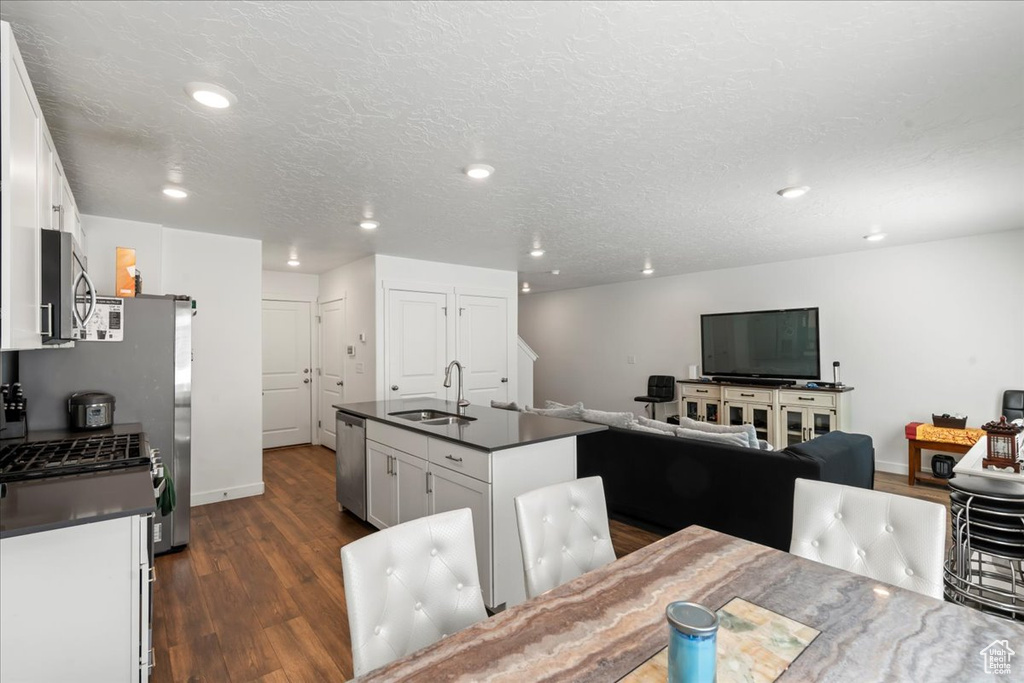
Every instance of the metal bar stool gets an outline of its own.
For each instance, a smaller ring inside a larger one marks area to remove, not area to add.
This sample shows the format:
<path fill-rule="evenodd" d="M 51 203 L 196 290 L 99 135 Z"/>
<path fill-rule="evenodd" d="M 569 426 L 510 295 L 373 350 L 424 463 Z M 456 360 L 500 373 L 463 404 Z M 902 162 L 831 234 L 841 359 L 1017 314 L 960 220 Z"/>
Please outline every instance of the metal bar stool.
<path fill-rule="evenodd" d="M 952 544 L 944 568 L 944 593 L 947 600 L 1009 619 L 1024 621 L 1024 494 L 1009 490 L 997 482 L 976 478 L 957 477 L 949 481 L 952 522 Z"/>

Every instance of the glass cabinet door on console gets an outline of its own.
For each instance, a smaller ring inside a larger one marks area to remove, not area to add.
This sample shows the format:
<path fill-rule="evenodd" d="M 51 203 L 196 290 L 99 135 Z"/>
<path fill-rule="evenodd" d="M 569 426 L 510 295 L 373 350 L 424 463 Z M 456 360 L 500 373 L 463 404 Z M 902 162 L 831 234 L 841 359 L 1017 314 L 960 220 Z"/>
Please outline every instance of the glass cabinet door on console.
<path fill-rule="evenodd" d="M 702 398 L 686 398 L 683 402 L 683 413 L 687 418 L 697 421 L 703 421 L 717 424 L 719 421 L 719 404 L 717 400 L 706 399 Z"/>
<path fill-rule="evenodd" d="M 725 417 L 727 425 L 732 425 L 753 424 L 758 438 L 773 443 L 774 435 L 774 418 L 772 406 L 767 405 L 725 402 Z"/>
<path fill-rule="evenodd" d="M 704 408 L 704 420 L 707 422 L 717 424 L 719 423 L 719 405 L 718 401 L 703 400 L 705 401 Z"/>
<path fill-rule="evenodd" d="M 832 410 L 807 407 L 784 407 L 783 412 L 783 421 L 785 430 L 787 446 L 804 442 L 836 430 L 836 411 Z"/>

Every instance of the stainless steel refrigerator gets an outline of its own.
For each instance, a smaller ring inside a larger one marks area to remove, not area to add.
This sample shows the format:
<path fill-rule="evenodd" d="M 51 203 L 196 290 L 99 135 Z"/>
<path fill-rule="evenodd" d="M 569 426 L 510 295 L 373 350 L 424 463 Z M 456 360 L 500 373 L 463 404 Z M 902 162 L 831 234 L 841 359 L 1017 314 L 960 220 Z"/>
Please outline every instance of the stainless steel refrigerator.
<path fill-rule="evenodd" d="M 122 341 L 76 341 L 74 348 L 24 351 L 19 354 L 19 377 L 29 397 L 28 414 L 30 430 L 65 429 L 68 425 L 68 396 L 79 391 L 101 391 L 113 394 L 116 400 L 114 423 L 141 423 L 151 447 L 158 449 L 174 483 L 177 503 L 175 510 L 168 517 L 157 512 L 154 529 L 156 553 L 182 548 L 189 542 L 190 508 L 192 301 L 185 297 L 163 296 L 140 296 L 124 299 Z"/>

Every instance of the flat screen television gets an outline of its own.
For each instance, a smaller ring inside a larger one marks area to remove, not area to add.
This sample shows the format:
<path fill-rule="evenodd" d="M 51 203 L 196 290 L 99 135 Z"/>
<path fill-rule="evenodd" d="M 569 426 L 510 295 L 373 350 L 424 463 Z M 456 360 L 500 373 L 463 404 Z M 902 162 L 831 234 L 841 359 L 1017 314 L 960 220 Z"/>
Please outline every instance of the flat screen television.
<path fill-rule="evenodd" d="M 701 316 L 702 373 L 709 376 L 805 380 L 816 380 L 820 378 L 820 360 L 818 307 L 781 310 L 708 314 Z"/>

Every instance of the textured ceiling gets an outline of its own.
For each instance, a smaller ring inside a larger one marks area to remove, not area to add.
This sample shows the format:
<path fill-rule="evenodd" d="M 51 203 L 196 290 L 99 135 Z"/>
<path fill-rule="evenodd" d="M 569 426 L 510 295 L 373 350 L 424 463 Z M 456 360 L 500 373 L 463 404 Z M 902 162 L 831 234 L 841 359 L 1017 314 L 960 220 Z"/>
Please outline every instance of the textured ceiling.
<path fill-rule="evenodd" d="M 635 279 L 647 258 L 661 275 L 873 248 L 861 238 L 877 224 L 891 236 L 882 246 L 1024 227 L 1024 2 L 635 3 L 23 2 L 4 0 L 0 15 L 11 22 L 82 212 L 263 239 L 266 267 L 282 271 L 290 247 L 297 251 L 304 272 L 319 272 L 372 252 L 517 270 L 537 291 Z M 189 81 L 215 81 L 237 94 L 238 106 L 220 113 L 187 100 L 182 88 Z M 498 172 L 484 183 L 469 181 L 459 170 L 475 160 L 492 164 Z M 178 181 L 193 194 L 181 203 L 164 198 L 159 190 L 167 181 Z M 803 183 L 814 189 L 800 200 L 782 200 L 774 191 Z M 371 235 L 354 225 L 367 209 L 383 224 Z M 536 241 L 548 252 L 539 260 L 526 254 Z"/>

